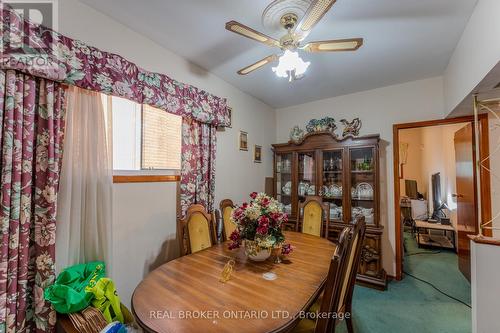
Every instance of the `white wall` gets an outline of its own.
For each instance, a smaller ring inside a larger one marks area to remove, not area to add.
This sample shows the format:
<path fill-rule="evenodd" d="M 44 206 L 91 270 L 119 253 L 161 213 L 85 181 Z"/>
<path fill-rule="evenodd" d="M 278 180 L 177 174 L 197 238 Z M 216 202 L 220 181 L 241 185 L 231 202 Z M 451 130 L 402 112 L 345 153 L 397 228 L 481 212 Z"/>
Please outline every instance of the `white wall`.
<path fill-rule="evenodd" d="M 81 40 L 91 45 L 120 55 L 148 70 L 164 73 L 179 81 L 193 85 L 217 95 L 228 99 L 228 104 L 233 107 L 233 127 L 217 134 L 216 202 L 224 198 L 230 198 L 238 202 L 242 201 L 251 191 L 264 191 L 264 180 L 266 176 L 272 176 L 272 158 L 270 146 L 275 140 L 275 117 L 274 110 L 260 101 L 246 94 L 214 75 L 203 70 L 97 11 L 75 0 L 59 0 L 59 31 L 67 36 Z M 173 258 L 177 255 L 176 246 L 163 243 L 176 234 L 175 184 L 116 184 L 114 188 L 114 256 L 115 260 L 112 273 L 124 303 L 128 304 L 134 288 L 149 271 L 152 265 Z M 240 152 L 237 146 L 239 129 L 249 132 L 249 152 Z M 253 163 L 253 144 L 263 145 L 263 161 L 260 165 Z M 165 253 L 165 247 L 172 249 Z"/>
<path fill-rule="evenodd" d="M 497 264 L 500 254 L 500 246 L 481 244 L 471 241 L 471 290 L 472 312 L 472 333 L 487 333 L 500 332 L 500 322 L 498 319 L 498 310 L 500 307 L 500 299 L 498 296 L 498 284 L 500 280 L 500 271 Z"/>
<path fill-rule="evenodd" d="M 179 245 L 176 239 L 175 217 L 176 205 L 176 183 L 149 183 L 139 184 L 131 183 L 114 185 L 113 194 L 113 249 L 112 276 L 116 283 L 116 286 L 123 303 L 129 305 L 133 290 L 148 272 L 170 259 L 177 257 L 179 253 Z"/>
<path fill-rule="evenodd" d="M 417 191 L 422 193 L 426 187 L 424 178 L 422 176 L 422 169 L 421 165 L 423 149 L 422 148 L 422 133 L 420 130 L 410 129 L 399 131 L 400 140 L 400 144 L 407 144 L 406 163 L 403 168 L 403 179 L 400 179 L 400 195 L 406 195 L 406 189 L 405 180 L 415 180 L 417 183 Z M 400 147 L 399 153 L 400 159 L 400 163 L 404 162 L 403 150 Z"/>
<path fill-rule="evenodd" d="M 304 127 L 310 119 L 330 116 L 338 120 L 343 118 L 350 119 L 359 117 L 363 123 L 360 135 L 375 134 L 380 134 L 381 138 L 381 224 L 385 226 L 383 245 L 384 266 L 389 275 L 395 275 L 395 240 L 393 174 L 393 139 L 392 124 L 424 120 L 443 118 L 444 103 L 443 98 L 443 83 L 441 77 L 436 77 L 377 89 L 323 100 L 277 110 L 277 142 L 288 142 L 289 131 L 295 124 Z"/>
<path fill-rule="evenodd" d="M 500 0 L 479 0 L 458 44 L 448 64 L 444 77 L 444 85 L 446 114 L 449 114 L 481 81 L 486 75 L 500 60 L 500 21 L 498 17 L 500 12 Z"/>

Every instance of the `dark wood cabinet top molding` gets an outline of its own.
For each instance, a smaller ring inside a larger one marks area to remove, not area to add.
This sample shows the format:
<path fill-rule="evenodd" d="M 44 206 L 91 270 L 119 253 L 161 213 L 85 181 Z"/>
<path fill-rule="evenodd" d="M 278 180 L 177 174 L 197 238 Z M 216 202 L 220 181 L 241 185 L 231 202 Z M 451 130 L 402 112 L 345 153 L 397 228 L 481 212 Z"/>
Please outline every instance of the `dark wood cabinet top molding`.
<path fill-rule="evenodd" d="M 272 144 L 273 148 L 287 148 L 290 150 L 295 150 L 300 149 L 300 146 L 307 146 L 307 150 L 311 148 L 309 146 L 321 147 L 329 145 L 332 143 L 337 143 L 347 145 L 355 145 L 363 143 L 366 144 L 374 144 L 380 141 L 380 135 L 369 135 L 360 137 L 348 136 L 341 138 L 336 137 L 334 133 L 327 131 L 322 132 L 318 132 L 308 133 L 298 142 L 289 141 L 288 143 Z"/>

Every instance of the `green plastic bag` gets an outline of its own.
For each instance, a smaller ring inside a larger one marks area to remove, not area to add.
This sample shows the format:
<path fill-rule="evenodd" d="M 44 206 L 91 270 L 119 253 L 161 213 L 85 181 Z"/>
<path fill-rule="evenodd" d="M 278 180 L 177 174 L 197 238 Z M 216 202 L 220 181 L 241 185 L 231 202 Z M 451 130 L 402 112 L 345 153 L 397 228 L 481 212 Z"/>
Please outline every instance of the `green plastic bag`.
<path fill-rule="evenodd" d="M 84 264 L 74 265 L 63 270 L 58 276 L 54 284 L 45 289 L 44 293 L 45 299 L 49 301 L 57 312 L 66 314 L 80 311 L 89 306 L 95 294 L 86 291 L 86 287 L 93 287 L 101 278 L 105 276 L 105 262 L 97 261 Z"/>
<path fill-rule="evenodd" d="M 120 299 L 117 293 L 114 282 L 108 278 L 102 278 L 92 287 L 87 287 L 86 291 L 93 294 L 94 296 L 93 300 L 91 301 L 91 305 L 101 311 L 101 312 L 108 323 L 118 321 L 125 324 L 124 319 L 121 309 Z"/>

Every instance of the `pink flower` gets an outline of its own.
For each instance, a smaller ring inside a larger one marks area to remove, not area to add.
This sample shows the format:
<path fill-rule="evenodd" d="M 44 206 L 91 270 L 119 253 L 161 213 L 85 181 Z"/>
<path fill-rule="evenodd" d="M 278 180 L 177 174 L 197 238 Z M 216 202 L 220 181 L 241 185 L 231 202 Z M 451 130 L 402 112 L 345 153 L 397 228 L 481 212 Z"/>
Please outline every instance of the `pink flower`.
<path fill-rule="evenodd" d="M 244 214 L 244 210 L 241 208 L 236 208 L 233 212 L 233 219 L 236 220 L 240 220 L 241 218 Z"/>
<path fill-rule="evenodd" d="M 268 226 L 269 224 L 269 218 L 266 216 L 261 216 L 259 219 L 259 226 L 265 226 L 263 225 Z"/>
<path fill-rule="evenodd" d="M 282 255 L 286 255 L 290 254 L 293 250 L 293 246 L 292 248 L 291 244 L 284 244 L 282 247 Z"/>
<path fill-rule="evenodd" d="M 241 207 L 242 209 L 246 209 L 248 207 L 248 203 L 246 202 L 244 202 Z"/>
<path fill-rule="evenodd" d="M 250 195 L 251 198 L 254 199 L 257 197 L 258 193 L 256 192 L 252 192 Z"/>
<path fill-rule="evenodd" d="M 274 227 L 275 226 L 280 224 L 280 219 L 282 218 L 282 214 L 278 213 L 271 213 L 270 216 L 270 221 L 271 219 L 270 225 Z"/>
<path fill-rule="evenodd" d="M 260 225 L 256 230 L 257 233 L 262 235 L 266 235 L 268 231 L 268 225 L 266 224 L 262 224 L 264 225 Z"/>
<path fill-rule="evenodd" d="M 261 202 L 261 206 L 265 208 L 269 206 L 268 205 L 270 204 L 270 202 L 269 198 L 265 197 L 264 197 Z"/>
<path fill-rule="evenodd" d="M 235 230 L 231 233 L 230 237 L 229 237 L 231 241 L 236 242 L 234 241 L 239 241 L 240 239 L 240 235 L 239 230 L 235 229 L 237 230 Z"/>
<path fill-rule="evenodd" d="M 241 241 L 240 234 L 238 229 L 237 229 L 233 231 L 230 236 L 231 243 L 228 245 L 228 249 L 231 250 L 235 249 L 240 247 L 241 243 Z"/>

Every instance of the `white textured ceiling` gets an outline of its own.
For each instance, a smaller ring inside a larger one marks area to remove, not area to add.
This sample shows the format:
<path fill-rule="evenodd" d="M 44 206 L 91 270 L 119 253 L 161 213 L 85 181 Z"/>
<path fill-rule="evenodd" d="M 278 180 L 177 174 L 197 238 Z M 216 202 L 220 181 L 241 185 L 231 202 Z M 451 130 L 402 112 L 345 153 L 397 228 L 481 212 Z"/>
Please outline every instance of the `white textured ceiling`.
<path fill-rule="evenodd" d="M 236 75 L 237 70 L 279 50 L 268 47 L 225 30 L 225 22 L 235 20 L 277 38 L 281 36 L 280 32 L 266 30 L 262 25 L 261 14 L 271 0 L 80 0 L 87 4 L 211 72 L 275 108 L 279 108 L 311 101 L 434 76 L 442 75 L 477 1 L 473 0 L 339 0 L 309 35 L 306 41 L 358 37 L 364 37 L 364 46 L 356 52 L 312 54 L 302 53 L 302 59 L 311 62 L 306 78 L 289 84 L 286 79 L 278 79 L 268 66 L 246 76 Z"/>

